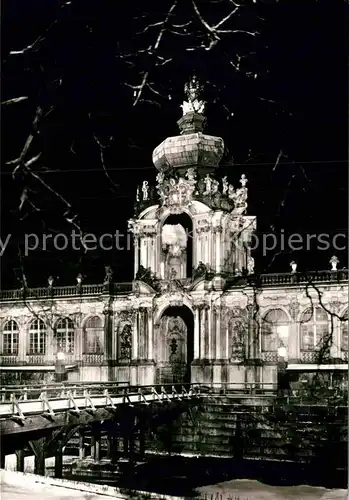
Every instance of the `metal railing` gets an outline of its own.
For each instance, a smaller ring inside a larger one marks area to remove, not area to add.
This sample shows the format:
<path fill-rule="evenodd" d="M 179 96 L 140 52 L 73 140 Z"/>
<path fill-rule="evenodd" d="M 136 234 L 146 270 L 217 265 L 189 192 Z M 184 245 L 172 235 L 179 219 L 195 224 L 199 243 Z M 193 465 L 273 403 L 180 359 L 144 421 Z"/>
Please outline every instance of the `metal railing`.
<path fill-rule="evenodd" d="M 99 384 L 90 389 L 88 385 L 67 388 L 63 386 L 53 388 L 43 387 L 39 395 L 33 389 L 27 389 L 19 398 L 13 391 L 9 395 L 9 399 L 0 404 L 0 418 L 16 418 L 24 422 L 26 415 L 35 415 L 48 414 L 54 419 L 55 412 L 70 411 L 78 413 L 85 409 L 94 411 L 98 408 L 114 408 L 118 405 L 125 404 L 132 406 L 138 403 L 147 405 L 151 402 L 158 402 L 162 403 L 185 398 L 189 399 L 200 396 L 199 388 L 188 387 L 188 391 L 184 386 L 177 386 L 173 385 L 124 387 L 115 383 L 104 388 Z"/>
<path fill-rule="evenodd" d="M 105 390 L 130 388 L 130 384 L 126 381 L 116 382 L 72 382 L 56 383 L 38 384 L 25 386 L 23 385 L 9 385 L 1 387 L 0 392 L 1 402 L 4 403 L 10 401 L 14 398 L 21 400 L 38 399 L 43 392 L 54 397 L 66 394 L 70 391 L 76 395 L 82 395 L 86 389 L 93 394 L 97 394 Z"/>

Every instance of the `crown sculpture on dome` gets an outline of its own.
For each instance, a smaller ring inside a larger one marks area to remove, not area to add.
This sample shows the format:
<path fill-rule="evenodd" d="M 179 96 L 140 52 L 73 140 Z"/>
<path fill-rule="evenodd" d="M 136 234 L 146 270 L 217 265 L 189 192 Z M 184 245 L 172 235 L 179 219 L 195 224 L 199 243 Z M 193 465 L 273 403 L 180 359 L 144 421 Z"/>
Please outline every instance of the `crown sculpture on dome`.
<path fill-rule="evenodd" d="M 184 91 L 188 101 L 184 101 L 181 106 L 183 111 L 183 116 L 189 113 L 193 113 L 204 114 L 206 104 L 207 103 L 200 98 L 204 89 L 203 85 L 201 85 L 195 75 L 194 75 L 189 82 L 186 83 L 184 87 Z"/>

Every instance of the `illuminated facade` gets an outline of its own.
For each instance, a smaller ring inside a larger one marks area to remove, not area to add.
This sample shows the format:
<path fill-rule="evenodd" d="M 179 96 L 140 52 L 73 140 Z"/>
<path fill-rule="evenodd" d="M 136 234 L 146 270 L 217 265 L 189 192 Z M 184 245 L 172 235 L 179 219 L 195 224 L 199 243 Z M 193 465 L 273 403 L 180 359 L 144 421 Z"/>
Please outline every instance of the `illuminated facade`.
<path fill-rule="evenodd" d="M 117 380 L 140 384 L 199 382 L 239 388 L 246 382 L 275 385 L 279 361 L 286 361 L 290 370 L 316 370 L 320 366 L 333 372 L 347 370 L 348 342 L 348 307 L 347 288 L 348 272 L 337 270 L 335 261 L 331 263 L 332 270 L 303 274 L 298 273 L 294 262 L 290 273 L 257 275 L 250 249 L 252 235 L 256 228 L 256 216 L 247 215 L 248 179 L 242 174 L 238 189 L 216 174 L 224 149 L 223 139 L 203 134 L 205 122 L 204 103 L 200 98 L 200 89 L 195 79 L 186 87 L 188 100 L 183 103 L 183 117 L 178 121 L 180 135 L 165 139 L 153 152 L 153 162 L 158 171 L 156 186 L 152 188 L 146 180 L 137 192 L 134 217 L 128 223 L 134 238 L 134 282 L 114 284 L 111 271 L 107 268 L 104 284 L 83 286 L 80 279 L 75 287 L 55 287 L 51 280 L 47 288 L 6 291 L 1 293 L 0 305 L 2 342 L 0 359 L 3 379 L 21 381 L 53 378 L 58 355 L 63 357 L 69 380 Z"/>

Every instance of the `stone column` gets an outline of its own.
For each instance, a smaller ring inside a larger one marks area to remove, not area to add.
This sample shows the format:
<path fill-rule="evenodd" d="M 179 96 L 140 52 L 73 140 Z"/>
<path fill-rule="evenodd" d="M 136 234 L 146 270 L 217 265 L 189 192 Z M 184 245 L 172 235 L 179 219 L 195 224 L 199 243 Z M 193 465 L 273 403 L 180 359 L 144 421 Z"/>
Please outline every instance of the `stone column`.
<path fill-rule="evenodd" d="M 133 361 L 138 359 L 138 348 L 139 328 L 139 311 L 135 309 L 134 313 L 134 317 L 132 333 L 132 357 Z"/>
<path fill-rule="evenodd" d="M 45 361 L 46 361 L 50 363 L 54 362 L 55 355 L 54 351 L 53 338 L 54 340 L 53 331 L 53 324 L 51 325 L 47 325 L 46 334 L 46 357 Z"/>
<path fill-rule="evenodd" d="M 205 359 L 206 349 L 206 326 L 207 328 L 206 321 L 206 311 L 205 306 L 201 306 L 200 309 L 200 357 L 201 359 Z"/>
<path fill-rule="evenodd" d="M 205 232 L 202 239 L 203 247 L 204 262 L 205 266 L 207 264 L 209 264 L 209 243 L 208 232 Z"/>
<path fill-rule="evenodd" d="M 229 347 L 229 340 L 230 336 L 229 327 L 229 320 L 227 315 L 227 311 L 228 310 L 224 309 L 225 313 L 226 313 L 224 318 L 225 326 L 225 353 L 224 358 L 228 359 L 230 358 Z"/>
<path fill-rule="evenodd" d="M 200 357 L 200 311 L 198 307 L 199 306 L 194 306 L 194 359 L 199 359 Z"/>
<path fill-rule="evenodd" d="M 104 360 L 107 361 L 113 358 L 116 358 L 117 351 L 113 347 L 115 343 L 115 335 L 113 332 L 113 324 L 112 317 L 113 313 L 112 309 L 109 305 L 103 310 L 104 316 L 104 337 L 103 341 L 104 347 L 103 352 L 104 350 Z"/>
<path fill-rule="evenodd" d="M 333 358 L 340 358 L 341 356 L 341 322 L 337 317 L 333 317 L 333 326 L 332 341 L 332 345 L 330 349 L 332 359 Z M 330 323 L 330 327 L 331 329 L 331 325 Z"/>
<path fill-rule="evenodd" d="M 134 237 L 134 277 L 135 279 L 139 268 L 139 238 L 136 234 Z"/>
<path fill-rule="evenodd" d="M 222 227 L 220 225 L 216 230 L 215 238 L 216 258 L 216 272 L 219 273 L 221 272 L 222 263 L 221 240 Z"/>
<path fill-rule="evenodd" d="M 146 268 L 147 266 L 147 239 L 143 237 L 139 239 L 140 243 L 140 265 L 141 265 Z"/>
<path fill-rule="evenodd" d="M 197 231 L 196 245 L 197 249 L 197 259 L 196 266 L 198 266 L 199 262 L 203 260 L 202 257 L 202 233 L 201 233 Z"/>
<path fill-rule="evenodd" d="M 214 317 L 213 311 L 212 304 L 211 302 L 211 307 L 207 308 L 207 312 L 208 332 L 208 342 L 207 355 L 208 359 L 212 360 L 213 356 L 213 348 L 214 328 Z"/>
<path fill-rule="evenodd" d="M 84 352 L 84 333 L 82 328 L 81 327 L 77 327 L 76 329 L 75 327 L 75 345 L 73 357 L 76 361 L 81 361 L 82 359 L 82 355 Z"/>
<path fill-rule="evenodd" d="M 27 321 L 28 317 L 24 317 L 22 321 L 17 322 L 18 325 L 19 323 L 19 338 L 18 353 L 18 357 L 21 362 L 24 362 L 26 359 L 27 352 L 29 348 L 29 338 L 28 340 L 29 332 L 29 328 L 30 322 Z"/>
<path fill-rule="evenodd" d="M 222 358 L 221 351 L 221 308 L 216 306 L 215 311 L 215 322 L 216 320 L 215 330 L 216 334 L 215 339 L 216 344 L 215 353 L 215 359 L 217 360 Z"/>
<path fill-rule="evenodd" d="M 154 359 L 153 358 L 153 329 L 152 314 L 152 310 L 150 307 L 148 310 L 148 341 L 147 358 L 150 360 Z"/>

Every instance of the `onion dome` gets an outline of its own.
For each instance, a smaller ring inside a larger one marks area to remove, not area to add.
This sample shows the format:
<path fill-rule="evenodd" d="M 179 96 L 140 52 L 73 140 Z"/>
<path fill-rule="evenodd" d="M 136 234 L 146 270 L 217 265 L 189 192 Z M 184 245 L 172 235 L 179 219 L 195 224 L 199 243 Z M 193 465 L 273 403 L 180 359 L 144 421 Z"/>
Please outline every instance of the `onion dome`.
<path fill-rule="evenodd" d="M 195 168 L 198 174 L 205 174 L 214 172 L 223 156 L 224 150 L 224 143 L 222 138 L 205 134 L 203 134 L 203 130 L 206 123 L 206 119 L 204 115 L 205 103 L 200 97 L 202 91 L 202 87 L 194 76 L 190 82 L 185 85 L 185 92 L 188 100 L 183 102 L 182 106 L 183 114 L 182 118 L 177 123 L 181 133 L 179 136 L 169 137 L 154 149 L 152 158 L 155 166 L 160 172 L 166 172 L 172 169 L 181 173 L 188 170 L 188 168 Z"/>

